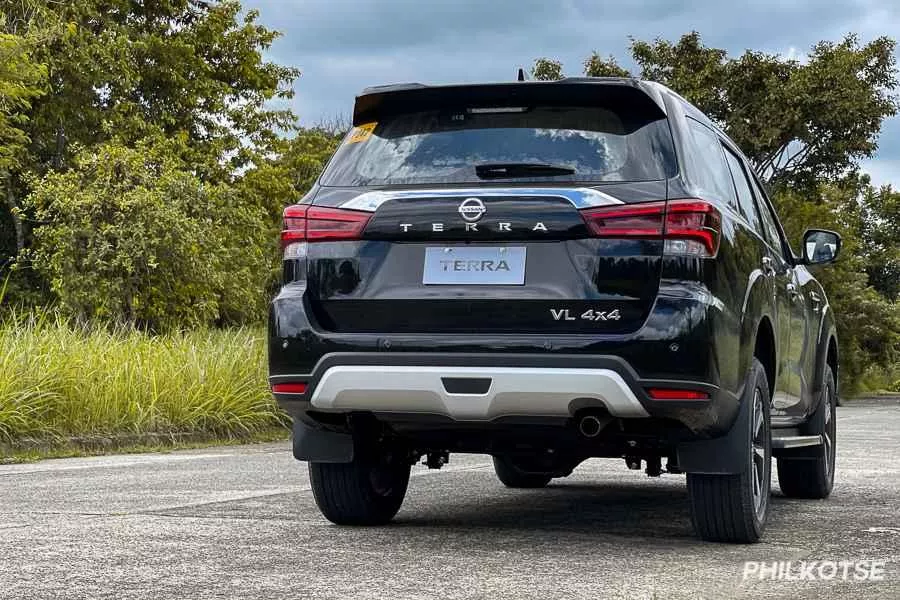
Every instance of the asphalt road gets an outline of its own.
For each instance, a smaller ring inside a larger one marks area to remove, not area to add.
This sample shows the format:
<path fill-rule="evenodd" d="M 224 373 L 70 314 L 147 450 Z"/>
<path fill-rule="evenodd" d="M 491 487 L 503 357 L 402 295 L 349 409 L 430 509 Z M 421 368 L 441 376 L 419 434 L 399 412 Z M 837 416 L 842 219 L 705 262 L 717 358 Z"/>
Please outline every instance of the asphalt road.
<path fill-rule="evenodd" d="M 495 479 L 488 457 L 453 455 L 449 466 L 435 472 L 416 466 L 406 501 L 393 526 L 368 529 L 335 527 L 321 518 L 312 500 L 305 467 L 292 459 L 287 443 L 169 453 L 58 460 L 0 467 L 0 598 L 393 598 L 677 598 L 681 597 L 900 598 L 900 403 L 865 403 L 839 408 L 838 482 L 829 501 L 791 501 L 776 494 L 764 543 L 747 546 L 702 543 L 692 536 L 683 476 L 665 475 L 656 480 L 626 469 L 622 461 L 592 460 L 545 490 L 506 490 Z M 852 561 L 867 559 L 887 561 L 879 581 L 843 581 L 842 576 L 801 581 L 743 579 L 746 561 Z"/>

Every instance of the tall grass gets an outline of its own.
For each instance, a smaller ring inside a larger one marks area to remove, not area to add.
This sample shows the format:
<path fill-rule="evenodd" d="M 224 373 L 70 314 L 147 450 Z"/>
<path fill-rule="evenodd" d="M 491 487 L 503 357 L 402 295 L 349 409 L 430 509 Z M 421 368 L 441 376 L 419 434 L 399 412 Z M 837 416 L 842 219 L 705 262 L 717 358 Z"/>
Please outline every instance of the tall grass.
<path fill-rule="evenodd" d="M 277 410 L 266 387 L 263 331 L 255 329 L 207 330 L 156 336 L 129 329 L 85 328 L 53 315 L 14 317 L 0 324 L 0 442 L 13 443 L 23 438 L 65 438 L 73 436 L 161 433 L 206 433 L 222 436 L 253 434 L 285 423 L 285 416 Z"/>

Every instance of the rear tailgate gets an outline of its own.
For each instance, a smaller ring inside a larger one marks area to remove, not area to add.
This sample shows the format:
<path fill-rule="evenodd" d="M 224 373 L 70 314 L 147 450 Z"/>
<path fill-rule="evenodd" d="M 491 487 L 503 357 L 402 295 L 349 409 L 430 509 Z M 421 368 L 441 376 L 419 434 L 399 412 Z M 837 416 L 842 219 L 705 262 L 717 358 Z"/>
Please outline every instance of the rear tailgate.
<path fill-rule="evenodd" d="M 449 191 L 418 194 L 412 191 L 384 200 L 370 218 L 359 241 L 310 244 L 307 256 L 308 304 L 323 329 L 346 332 L 441 333 L 515 332 L 520 333 L 619 333 L 637 330 L 646 318 L 657 292 L 663 244 L 662 239 L 592 237 L 585 220 L 571 199 L 590 194 L 590 190 L 565 189 L 519 190 L 501 190 Z M 485 209 L 475 228 L 461 217 L 460 206 L 475 197 Z M 631 184 L 626 191 L 622 186 L 608 186 L 600 197 L 633 196 L 636 190 Z M 664 184 L 638 185 L 650 198 L 664 195 Z M 325 194 L 331 204 L 344 194 Z"/>
<path fill-rule="evenodd" d="M 296 208 L 310 234 L 303 252 L 308 283 L 306 302 L 319 327 L 334 332 L 440 333 L 625 333 L 640 329 L 652 307 L 659 285 L 668 179 L 677 171 L 671 134 L 661 102 L 651 91 L 627 80 L 616 80 L 607 85 L 567 82 L 412 88 L 366 94 L 357 99 L 353 129 L 324 172 L 310 206 Z"/>

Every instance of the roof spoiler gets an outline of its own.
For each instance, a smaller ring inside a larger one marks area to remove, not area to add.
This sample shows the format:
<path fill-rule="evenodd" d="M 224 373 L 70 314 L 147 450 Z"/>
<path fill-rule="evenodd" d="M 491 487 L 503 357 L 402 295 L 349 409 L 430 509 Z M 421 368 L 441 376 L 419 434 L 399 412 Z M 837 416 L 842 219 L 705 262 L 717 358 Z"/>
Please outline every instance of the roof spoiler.
<path fill-rule="evenodd" d="M 666 107 L 657 85 L 630 78 L 569 78 L 557 81 L 533 81 L 481 84 L 469 84 L 434 86 L 412 83 L 366 88 L 356 99 L 353 115 L 353 126 L 377 121 L 389 115 L 444 108 L 475 107 L 522 106 L 563 104 L 570 106 L 601 106 L 613 109 L 623 108 L 649 116 L 666 117 Z"/>

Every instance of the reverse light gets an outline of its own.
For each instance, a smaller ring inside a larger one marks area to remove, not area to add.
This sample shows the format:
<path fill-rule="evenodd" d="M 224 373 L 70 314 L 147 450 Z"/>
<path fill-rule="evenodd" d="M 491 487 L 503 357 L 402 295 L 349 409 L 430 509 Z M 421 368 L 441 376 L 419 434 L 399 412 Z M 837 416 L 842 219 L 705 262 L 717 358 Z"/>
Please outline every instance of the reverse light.
<path fill-rule="evenodd" d="M 655 400 L 672 400 L 676 401 L 681 400 L 693 401 L 700 400 L 709 400 L 710 396 L 708 392 L 696 390 L 665 388 L 650 388 L 647 390 L 650 397 Z"/>
<path fill-rule="evenodd" d="M 716 255 L 718 249 L 721 229 L 721 217 L 719 211 L 711 203 L 697 199 L 679 199 L 667 201 L 658 201 L 626 205 L 603 206 L 582 210 L 581 214 L 592 236 L 604 238 L 625 238 L 664 239 L 664 255 L 690 255 L 702 257 L 711 257 Z"/>
<path fill-rule="evenodd" d="M 664 236 L 667 242 L 665 250 L 672 254 L 689 254 L 715 256 L 718 250 L 721 228 L 721 216 L 718 210 L 710 203 L 702 200 L 688 199 L 670 200 L 666 208 L 666 224 Z M 672 242 L 684 242 L 673 246 Z"/>
<path fill-rule="evenodd" d="M 290 383 L 281 383 L 272 385 L 272 393 L 284 393 L 301 394 L 306 392 L 307 384 L 302 382 L 294 382 Z"/>

